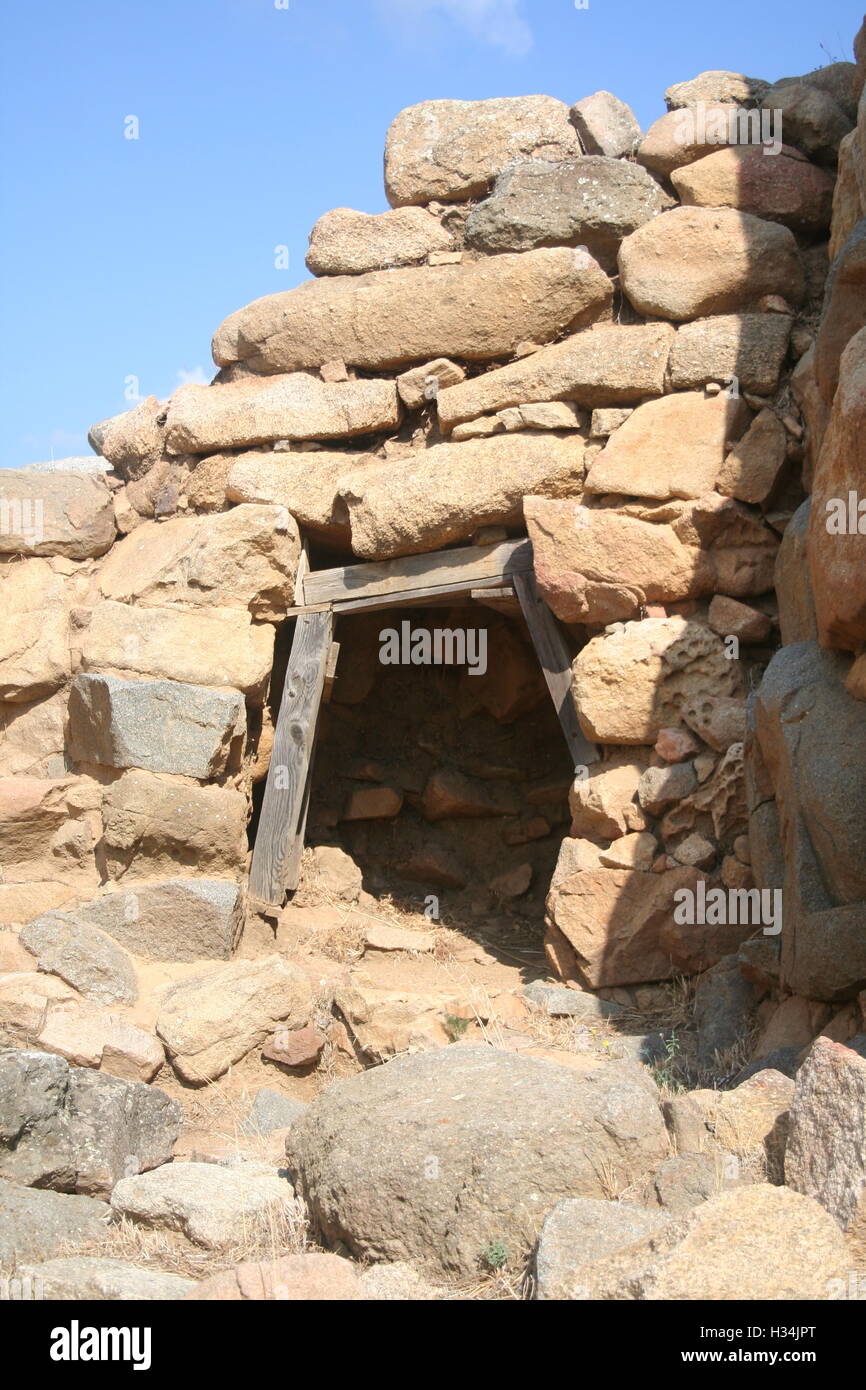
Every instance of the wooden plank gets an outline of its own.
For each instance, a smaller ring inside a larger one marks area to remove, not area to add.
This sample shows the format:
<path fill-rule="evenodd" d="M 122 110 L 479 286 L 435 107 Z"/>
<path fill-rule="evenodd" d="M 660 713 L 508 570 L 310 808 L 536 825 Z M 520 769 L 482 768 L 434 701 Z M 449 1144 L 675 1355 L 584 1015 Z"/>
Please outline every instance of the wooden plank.
<path fill-rule="evenodd" d="M 329 703 L 331 698 L 332 694 L 340 648 L 340 643 L 332 642 L 330 647 L 326 665 L 323 689 L 323 703 Z"/>
<path fill-rule="evenodd" d="M 489 585 L 494 588 L 500 585 L 504 576 L 495 574 L 488 580 L 481 581 L 479 585 L 473 580 L 471 586 L 462 581 L 447 584 L 435 585 L 393 593 L 334 602 L 333 607 L 334 614 L 340 614 L 363 610 L 373 611 L 410 606 L 424 606 L 439 597 L 451 595 L 456 597 L 470 594 L 472 588 L 485 587 Z"/>
<path fill-rule="evenodd" d="M 250 894 L 256 901 L 276 906 L 282 905 L 289 873 L 297 850 L 296 841 L 302 831 L 304 802 L 327 661 L 332 641 L 334 620 L 331 612 L 302 614 L 297 620 L 287 671 L 250 873 Z"/>
<path fill-rule="evenodd" d="M 539 594 L 534 574 L 530 573 L 514 575 L 514 584 L 535 648 L 575 766 L 586 766 L 599 760 L 598 749 L 582 733 L 571 693 L 571 659 L 563 636 L 553 615 Z"/>
<path fill-rule="evenodd" d="M 494 611 L 510 617 L 520 616 L 522 610 L 513 587 L 509 585 L 504 587 L 474 588 L 470 591 L 470 598 Z"/>
<path fill-rule="evenodd" d="M 305 578 L 310 568 L 308 543 L 304 538 L 301 543 L 301 551 L 298 566 L 296 573 L 293 596 L 295 605 L 303 605 L 304 598 L 303 587 Z"/>
<path fill-rule="evenodd" d="M 368 598 L 417 589 L 456 583 L 468 590 L 486 579 L 529 569 L 532 563 L 530 543 L 526 540 L 515 540 L 487 546 L 473 546 L 399 558 L 394 560 L 339 567 L 334 569 L 309 572 L 304 579 L 303 594 L 305 605 Z"/>

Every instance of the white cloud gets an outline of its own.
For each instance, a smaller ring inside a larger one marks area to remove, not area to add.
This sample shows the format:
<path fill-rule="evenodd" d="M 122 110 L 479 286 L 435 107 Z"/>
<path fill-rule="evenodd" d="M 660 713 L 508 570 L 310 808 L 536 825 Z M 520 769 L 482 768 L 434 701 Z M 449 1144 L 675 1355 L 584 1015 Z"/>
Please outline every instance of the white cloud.
<path fill-rule="evenodd" d="M 422 25 L 426 30 L 437 15 L 447 17 L 478 39 L 485 41 L 512 56 L 524 56 L 533 46 L 532 32 L 521 11 L 522 0 L 378 0 L 386 18 L 402 22 L 403 27 L 417 34 Z"/>
<path fill-rule="evenodd" d="M 205 385 L 209 384 L 212 376 L 207 374 L 201 365 L 198 365 L 190 371 L 183 369 L 178 370 L 176 376 L 175 389 L 190 383 Z"/>

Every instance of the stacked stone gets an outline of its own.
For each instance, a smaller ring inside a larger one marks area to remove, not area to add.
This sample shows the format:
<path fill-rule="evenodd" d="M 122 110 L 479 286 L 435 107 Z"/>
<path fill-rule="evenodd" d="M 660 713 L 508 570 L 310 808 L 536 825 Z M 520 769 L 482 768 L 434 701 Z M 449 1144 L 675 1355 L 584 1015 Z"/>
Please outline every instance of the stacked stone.
<path fill-rule="evenodd" d="M 616 986 L 708 965 L 730 948 L 731 936 L 684 939 L 671 929 L 671 893 L 701 876 L 748 883 L 741 765 L 745 672 L 773 640 L 772 572 L 780 534 L 799 497 L 802 428 L 786 382 L 795 359 L 803 414 L 830 412 L 834 366 L 824 339 L 840 340 L 858 252 L 841 251 L 834 268 L 839 312 L 825 317 L 809 377 L 810 328 L 823 283 L 836 151 L 842 143 L 838 225 L 853 218 L 858 161 L 850 63 L 772 86 L 713 72 L 668 92 L 669 112 L 643 137 L 627 106 L 604 92 L 569 107 L 548 97 L 424 103 L 399 114 L 388 133 L 384 171 L 391 210 L 376 216 L 339 208 L 315 224 L 308 261 L 315 277 L 298 288 L 258 300 L 228 317 L 213 338 L 218 377 L 94 426 L 90 439 L 107 467 L 2 475 L 0 497 L 9 515 L 39 503 L 39 534 L 4 522 L 0 538 L 5 596 L 0 623 L 0 921 L 25 928 L 11 961 L 29 975 L 32 1008 L 15 1036 L 91 1064 L 153 1075 L 164 1046 L 181 1076 L 208 1080 L 250 1049 L 276 1018 L 303 1021 L 305 988 L 284 962 L 232 962 L 241 920 L 251 782 L 266 772 L 270 732 L 264 707 L 278 622 L 291 602 L 302 535 L 369 561 L 437 550 L 494 525 L 532 536 L 541 593 L 582 644 L 573 686 L 581 725 L 604 753 L 574 793 L 574 836 L 566 842 L 551 897 L 551 959 L 589 984 Z M 52 995 L 31 964 L 73 952 L 104 958 L 121 1014 L 141 960 L 211 962 L 180 1010 L 164 1000 L 154 1027 L 122 1063 L 119 1024 L 109 1039 L 79 978 Z M 714 106 L 737 108 L 784 112 L 784 148 L 777 156 L 682 135 Z M 215 1022 L 208 989 L 218 977 L 230 1002 Z M 587 939 L 590 920 L 608 939 L 602 964 Z M 725 653 L 731 636 L 751 652 L 743 667 Z"/>
<path fill-rule="evenodd" d="M 857 125 L 841 141 L 830 240 L 831 260 L 823 309 L 812 346 L 799 362 L 791 383 L 806 423 L 806 486 L 810 493 L 786 530 L 775 573 L 784 646 L 774 657 L 757 694 L 749 760 L 750 830 L 756 874 L 761 885 L 783 889 L 787 921 L 781 940 L 781 982 L 789 997 L 782 1006 L 791 1017 L 826 1012 L 853 999 L 866 982 L 866 832 L 862 806 L 866 769 L 866 507 L 864 500 L 864 430 L 866 415 L 866 25 L 855 40 L 856 75 L 849 101 L 856 106 Z"/>

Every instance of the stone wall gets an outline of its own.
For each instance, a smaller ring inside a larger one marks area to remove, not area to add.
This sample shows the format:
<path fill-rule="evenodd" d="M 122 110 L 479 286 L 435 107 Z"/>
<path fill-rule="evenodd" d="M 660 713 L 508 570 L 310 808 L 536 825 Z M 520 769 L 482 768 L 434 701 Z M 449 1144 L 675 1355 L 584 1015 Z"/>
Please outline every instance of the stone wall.
<path fill-rule="evenodd" d="M 830 538 L 819 523 L 826 497 L 856 484 L 864 363 L 866 148 L 861 65 L 840 63 L 778 84 L 708 72 L 667 92 L 668 111 L 643 135 L 627 106 L 603 91 L 569 107 L 548 97 L 426 102 L 399 114 L 386 137 L 388 213 L 326 212 L 311 232 L 308 282 L 233 312 L 213 337 L 217 376 L 93 426 L 94 460 L 0 476 L 3 611 L 0 618 L 0 913 L 12 972 L 80 938 L 157 962 L 230 962 L 243 929 L 248 819 L 268 763 L 279 692 L 271 684 L 276 636 L 292 599 L 302 541 L 312 545 L 315 565 L 399 557 L 511 534 L 531 536 L 540 591 L 573 643 L 573 700 L 600 760 L 577 770 L 547 907 L 548 961 L 562 977 L 608 991 L 706 970 L 736 951 L 755 924 L 679 925 L 673 911 L 679 890 L 742 889 L 784 882 L 783 985 L 803 995 L 842 1000 L 862 981 L 862 833 L 854 810 L 866 606 L 856 537 Z M 213 1075 L 262 1032 L 261 1020 L 197 1071 L 169 1018 L 160 1034 L 180 1076 Z M 279 973 L 262 983 L 257 1020 L 288 1017 L 292 992 Z M 747 697 L 759 684 L 750 823 L 743 768 Z M 433 825 L 444 772 L 437 759 L 413 792 Z M 520 826 L 535 814 L 525 787 L 491 815 Z M 851 775 L 840 783 L 817 744 L 829 724 L 842 731 L 832 755 Z M 43 996 L 32 1026 L 14 1034 L 51 1046 Z M 763 149 L 754 133 L 782 112 L 782 146 Z M 369 801 L 365 837 L 394 812 Z M 815 604 L 806 593 L 802 557 L 808 555 Z M 784 712 L 805 700 L 796 728 Z"/>

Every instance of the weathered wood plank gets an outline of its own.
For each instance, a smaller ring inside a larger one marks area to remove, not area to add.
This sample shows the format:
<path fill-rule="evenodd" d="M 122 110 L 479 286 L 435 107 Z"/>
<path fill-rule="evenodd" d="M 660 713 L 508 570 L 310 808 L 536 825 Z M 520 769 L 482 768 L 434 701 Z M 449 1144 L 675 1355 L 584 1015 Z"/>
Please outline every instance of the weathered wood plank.
<path fill-rule="evenodd" d="M 301 836 L 305 794 L 328 657 L 332 641 L 334 621 L 332 612 L 302 614 L 297 620 L 287 671 L 250 873 L 250 892 L 253 899 L 276 907 L 282 904 L 300 830 Z"/>
<path fill-rule="evenodd" d="M 458 584 L 467 590 L 487 579 L 529 569 L 532 563 L 530 543 L 524 539 L 485 546 L 473 546 L 399 558 L 391 561 L 372 562 L 307 573 L 302 584 L 305 605 L 367 598 L 446 584 Z"/>
<path fill-rule="evenodd" d="M 599 760 L 599 755 L 595 744 L 586 739 L 580 727 L 571 692 L 571 659 L 563 636 L 553 615 L 539 594 L 534 573 L 515 574 L 513 582 L 555 707 L 575 766 L 586 766 Z"/>
<path fill-rule="evenodd" d="M 340 643 L 332 642 L 330 648 L 326 665 L 323 689 L 323 703 L 329 703 L 331 699 L 340 649 Z"/>
<path fill-rule="evenodd" d="M 409 606 L 425 606 L 438 597 L 451 595 L 457 597 L 471 594 L 471 589 L 489 586 L 496 588 L 505 576 L 495 575 L 489 579 L 478 582 L 473 581 L 471 587 L 463 581 L 429 586 L 386 594 L 334 602 L 333 607 L 334 614 L 342 614 L 360 610 L 374 611 Z"/>

